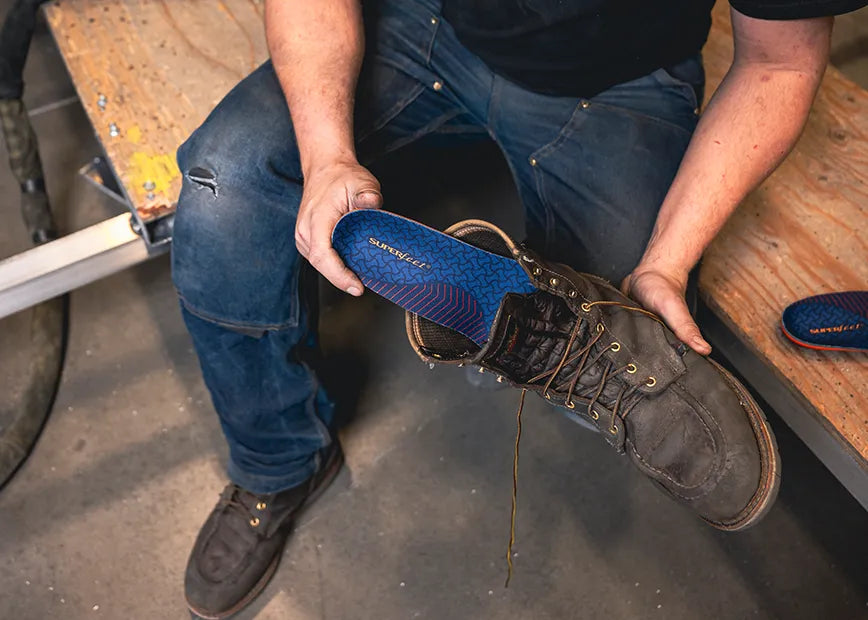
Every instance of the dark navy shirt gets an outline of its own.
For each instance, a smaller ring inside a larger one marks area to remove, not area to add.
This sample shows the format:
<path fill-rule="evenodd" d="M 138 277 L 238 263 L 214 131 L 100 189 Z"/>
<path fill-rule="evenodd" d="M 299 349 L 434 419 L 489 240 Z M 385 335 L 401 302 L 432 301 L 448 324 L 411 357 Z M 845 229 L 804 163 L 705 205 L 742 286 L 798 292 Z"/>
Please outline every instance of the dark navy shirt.
<path fill-rule="evenodd" d="M 674 65 L 699 52 L 707 37 L 711 23 L 710 12 L 715 0 L 444 0 L 443 14 L 454 28 L 459 39 L 495 72 L 529 89 L 548 94 L 590 97 L 614 85 L 640 77 L 660 68 Z M 868 0 L 731 0 L 732 6 L 744 14 L 765 19 L 793 19 L 838 14 L 865 6 Z"/>

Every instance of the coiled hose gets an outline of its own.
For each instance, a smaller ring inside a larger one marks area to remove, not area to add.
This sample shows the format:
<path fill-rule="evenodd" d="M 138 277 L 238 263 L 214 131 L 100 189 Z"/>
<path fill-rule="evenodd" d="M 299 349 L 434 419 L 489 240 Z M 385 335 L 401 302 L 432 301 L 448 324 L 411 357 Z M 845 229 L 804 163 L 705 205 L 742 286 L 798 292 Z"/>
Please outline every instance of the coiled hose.
<path fill-rule="evenodd" d="M 8 153 L 11 170 L 20 184 L 22 215 L 33 243 L 37 245 L 56 239 L 56 230 L 45 189 L 44 176 L 36 138 L 23 102 L 23 69 L 35 25 L 38 8 L 45 0 L 17 0 L 9 11 L 0 30 L 0 122 Z M 0 489 L 11 478 L 30 453 L 52 408 L 62 371 L 68 330 L 68 296 L 63 296 L 39 304 L 32 309 L 30 326 L 32 355 L 27 382 L 19 410 L 10 423 L 0 431 Z"/>

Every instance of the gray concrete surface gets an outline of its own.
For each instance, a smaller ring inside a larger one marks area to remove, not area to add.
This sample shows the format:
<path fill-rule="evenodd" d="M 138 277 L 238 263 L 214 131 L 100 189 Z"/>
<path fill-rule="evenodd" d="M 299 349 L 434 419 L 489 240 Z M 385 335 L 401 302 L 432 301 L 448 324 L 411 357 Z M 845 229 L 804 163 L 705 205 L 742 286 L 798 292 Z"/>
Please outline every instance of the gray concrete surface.
<path fill-rule="evenodd" d="M 509 590 L 504 588 L 516 392 L 471 389 L 460 370 L 430 369 L 418 362 L 404 340 L 401 312 L 372 295 L 356 300 L 324 290 L 323 338 L 346 421 L 342 434 L 349 464 L 332 489 L 304 517 L 267 592 L 239 618 L 306 620 L 479 619 L 733 619 L 756 618 L 852 620 L 868 617 L 868 515 L 773 414 L 784 464 L 781 497 L 767 519 L 754 529 L 736 536 L 715 531 L 663 496 L 596 437 L 530 398 L 526 410 L 520 473 L 515 575 Z M 30 460 L 0 494 L 0 618 L 14 620 L 110 618 L 185 619 L 182 580 L 188 549 L 224 483 L 225 446 L 173 295 L 165 257 L 74 292 L 67 363 L 55 410 Z M 468 215 L 486 217 L 519 234 L 519 208 L 505 169 L 489 148 L 478 146 L 463 154 L 416 150 L 386 164 L 380 172 L 390 207 L 441 227 Z M 71 104 L 35 116 L 53 202 L 67 231 L 117 212 L 73 173 L 98 150 L 80 106 Z M 28 359 L 28 312 L 0 321 L 0 422 L 16 408 Z M 34 110 L 73 93 L 44 28 L 37 37 L 28 70 L 28 102 Z M 0 257 L 27 247 L 17 213 L 17 189 L 4 163 L 0 168 Z M 868 14 L 865 10 L 847 19 L 855 26 L 835 46 L 866 87 Z"/>

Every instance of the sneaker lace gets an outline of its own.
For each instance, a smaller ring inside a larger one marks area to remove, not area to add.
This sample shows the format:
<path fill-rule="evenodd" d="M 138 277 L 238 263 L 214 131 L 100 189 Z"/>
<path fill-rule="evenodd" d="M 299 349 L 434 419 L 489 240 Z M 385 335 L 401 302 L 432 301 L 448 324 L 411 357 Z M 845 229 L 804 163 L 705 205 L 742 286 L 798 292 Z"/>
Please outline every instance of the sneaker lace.
<path fill-rule="evenodd" d="M 613 369 L 615 363 L 607 360 L 597 384 L 577 388 L 579 379 L 584 372 L 602 360 L 608 350 L 619 351 L 620 344 L 615 342 L 591 355 L 595 345 L 600 341 L 605 331 L 605 325 L 601 322 L 597 323 L 595 335 L 576 351 L 571 352 L 585 319 L 578 317 L 571 332 L 562 356 L 555 367 L 538 374 L 527 381 L 528 385 L 538 384 L 545 380 L 542 393 L 545 398 L 550 399 L 549 391 L 562 392 L 566 389 L 565 406 L 574 410 L 573 396 L 587 399 L 587 413 L 595 421 L 599 416 L 594 407 L 601 398 L 608 382 L 623 373 L 633 374 L 638 371 L 636 365 L 632 363 Z M 508 572 L 504 587 L 508 587 L 513 572 L 512 551 L 515 540 L 515 522 L 516 518 L 519 446 L 521 435 L 521 419 L 527 388 L 522 389 L 516 416 L 517 429 L 513 457 L 513 475 L 510 532 L 506 555 Z M 624 420 L 630 412 L 646 396 L 639 391 L 640 384 L 630 385 L 624 382 L 610 407 L 612 412 L 608 431 L 613 434 L 618 433 L 615 424 L 616 416 Z M 588 313 L 593 306 L 614 306 L 646 315 L 663 324 L 659 317 L 644 309 L 614 301 L 597 301 L 581 304 L 582 311 Z M 576 362 L 576 366 L 567 376 L 559 378 L 563 370 Z M 656 379 L 650 375 L 644 384 L 650 387 L 656 384 Z"/>

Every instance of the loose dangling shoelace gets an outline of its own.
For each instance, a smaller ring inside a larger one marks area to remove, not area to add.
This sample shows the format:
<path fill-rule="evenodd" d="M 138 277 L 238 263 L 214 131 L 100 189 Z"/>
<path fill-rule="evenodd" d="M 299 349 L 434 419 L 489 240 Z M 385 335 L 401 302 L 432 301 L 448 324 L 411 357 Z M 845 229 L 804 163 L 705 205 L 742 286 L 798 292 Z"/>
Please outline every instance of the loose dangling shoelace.
<path fill-rule="evenodd" d="M 596 364 L 613 345 L 617 345 L 616 351 L 620 349 L 620 344 L 616 343 L 602 349 L 591 359 L 590 354 L 595 344 L 602 338 L 605 328 L 602 322 L 597 324 L 597 333 L 587 344 L 574 353 L 569 354 L 579 333 L 584 319 L 580 317 L 576 321 L 564 350 L 564 354 L 554 369 L 543 372 L 528 380 L 526 384 L 533 384 L 546 378 L 542 396 L 548 399 L 551 387 L 558 393 L 567 386 L 566 397 L 564 403 L 569 409 L 574 409 L 573 396 L 588 398 L 587 414 L 595 420 L 599 417 L 593 408 L 602 395 L 608 380 L 624 372 L 634 374 L 638 368 L 632 363 L 613 370 L 614 363 L 609 361 L 605 367 L 598 383 L 580 390 L 576 394 L 576 387 L 583 370 Z M 510 530 L 506 556 L 508 570 L 504 588 L 508 587 L 513 573 L 512 549 L 515 541 L 519 449 L 522 427 L 521 419 L 527 388 L 522 388 L 516 416 L 517 427 L 514 446 Z M 613 405 L 609 431 L 616 434 L 615 418 L 620 416 L 623 421 L 629 413 L 643 398 L 644 394 L 635 395 L 640 385 L 623 385 Z M 644 314 L 663 324 L 660 318 L 644 309 L 612 301 L 598 301 L 583 304 L 582 309 L 587 313 L 594 305 L 615 306 Z M 564 368 L 578 360 L 578 364 L 568 380 L 554 385 L 557 376 Z M 645 385 L 652 386 L 657 383 L 655 377 L 649 377 Z M 622 404 L 633 395 L 637 396 L 621 410 Z"/>

